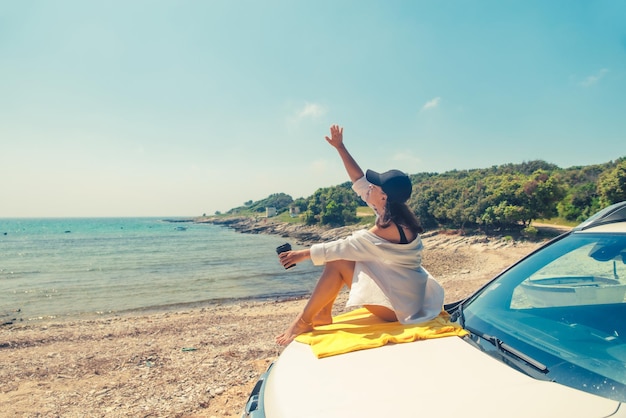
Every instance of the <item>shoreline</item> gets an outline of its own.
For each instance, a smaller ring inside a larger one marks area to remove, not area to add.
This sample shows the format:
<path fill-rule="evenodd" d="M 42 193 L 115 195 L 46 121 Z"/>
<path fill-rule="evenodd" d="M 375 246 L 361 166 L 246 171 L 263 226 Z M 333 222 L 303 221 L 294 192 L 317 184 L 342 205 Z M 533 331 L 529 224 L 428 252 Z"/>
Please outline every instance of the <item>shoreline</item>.
<path fill-rule="evenodd" d="M 293 223 L 282 222 L 272 218 L 259 217 L 257 218 L 242 216 L 234 216 L 221 218 L 210 217 L 206 218 L 197 218 L 189 221 L 194 223 L 201 224 L 206 223 L 228 227 L 240 233 L 255 234 L 270 234 L 292 239 L 296 241 L 296 244 L 308 246 L 317 242 L 325 242 L 347 237 L 356 230 L 367 227 L 363 225 L 354 225 L 335 228 L 323 227 L 316 225 L 305 225 L 297 223 Z"/>
<path fill-rule="evenodd" d="M 183 302 L 170 305 L 163 305 L 137 308 L 114 311 L 92 312 L 80 312 L 67 314 L 27 317 L 21 309 L 0 311 L 0 328 L 16 325 L 34 323 L 39 324 L 69 322 L 84 320 L 108 319 L 117 317 L 164 313 L 184 310 L 208 308 L 219 305 L 232 305 L 241 302 L 277 302 L 299 300 L 306 297 L 307 292 L 296 294 L 277 294 L 261 296 L 220 298 L 191 302 Z M 292 240 L 299 245 L 308 246 L 312 243 L 331 240 L 347 236 L 357 228 L 353 227 L 337 228 L 335 229 L 284 223 L 273 220 L 267 222 L 265 218 L 256 219 L 247 217 L 230 217 L 228 218 L 200 218 L 162 219 L 163 222 L 172 223 L 194 223 L 201 224 L 208 223 L 228 227 L 240 233 L 262 234 L 269 234 L 278 235 Z"/>
<path fill-rule="evenodd" d="M 84 312 L 61 315 L 57 315 L 41 316 L 29 318 L 20 317 L 21 310 L 0 313 L 0 329 L 4 327 L 26 325 L 30 324 L 41 325 L 60 324 L 64 323 L 82 321 L 107 320 L 113 318 L 117 318 L 137 316 L 156 315 L 175 312 L 208 309 L 217 306 L 232 306 L 241 303 L 248 303 L 252 304 L 259 303 L 281 303 L 301 300 L 307 297 L 307 293 L 300 294 L 269 296 L 260 296 L 223 298 L 192 302 L 185 302 L 166 305 L 149 307 L 133 308 L 118 311 L 96 312 Z"/>
<path fill-rule="evenodd" d="M 252 292 L 232 292 L 227 288 L 222 292 L 214 294 L 210 291 L 190 297 L 164 298 L 153 298 L 146 302 L 114 304 L 89 305 L 67 299 L 65 303 L 72 305 L 65 306 L 61 305 L 40 309 L 27 299 L 24 303 L 19 296 L 11 300 L 10 293 L 4 302 L 0 313 L 0 327 L 23 323 L 39 322 L 64 322 L 76 320 L 87 320 L 129 315 L 141 315 L 147 313 L 156 313 L 213 306 L 217 304 L 232 304 L 240 301 L 282 301 L 306 296 L 307 288 L 302 286 L 294 288 L 275 288 L 267 287 L 258 287 Z M 165 229 L 169 229 L 168 224 L 176 228 L 187 228 L 194 219 L 190 218 L 168 219 L 163 218 L 158 220 L 165 224 Z M 247 233 L 250 226 L 243 226 L 239 228 L 235 225 L 231 230 Z M 273 249 L 268 250 L 268 258 L 272 258 Z M 261 270 L 267 274 L 273 274 L 269 270 Z M 228 262 L 229 255 L 225 255 L 224 261 Z M 312 234 L 313 240 L 320 235 Z M 43 301 L 43 306 L 47 306 L 47 301 Z M 290 242 L 296 242 L 291 237 Z M 264 229 L 259 227 L 257 232 Z M 281 238 L 273 239 L 278 242 Z M 196 224 L 207 223 L 201 221 Z M 17 289 L 15 293 L 22 293 Z M 226 220 L 227 224 L 232 220 Z M 285 236 L 285 232 L 279 234 Z M 48 290 L 44 289 L 42 294 Z M 203 253 L 197 256 L 202 257 Z"/>
<path fill-rule="evenodd" d="M 0 329 L 7 326 L 32 323 L 47 323 L 105 319 L 132 316 L 158 314 L 184 310 L 205 309 L 215 306 L 227 306 L 239 303 L 276 303 L 300 300 L 307 297 L 308 292 L 294 294 L 277 294 L 262 296 L 220 298 L 189 302 L 183 302 L 167 305 L 152 306 L 115 311 L 95 312 L 86 312 L 49 316 L 37 316 L 30 318 L 25 318 L 20 310 L 0 312 Z M 330 241 L 347 237 L 356 230 L 369 227 L 366 225 L 354 225 L 335 228 L 287 223 L 272 218 L 241 216 L 232 216 L 228 217 L 217 217 L 162 219 L 163 222 L 178 223 L 210 224 L 227 227 L 237 232 L 247 234 L 267 234 L 281 236 L 303 246 L 309 246 L 315 243 Z M 449 242 L 453 245 L 471 245 L 475 243 L 488 243 L 492 246 L 529 245 L 536 245 L 537 241 L 518 240 L 498 235 L 491 236 L 479 233 L 466 235 L 452 231 L 433 230 L 421 234 L 426 253 L 429 247 L 441 245 L 437 242 Z M 552 235 L 567 229 L 548 225 L 541 225 L 540 228 Z M 438 277 L 439 281 L 446 281 L 445 277 Z M 428 265 L 428 257 L 425 257 L 424 264 Z"/>

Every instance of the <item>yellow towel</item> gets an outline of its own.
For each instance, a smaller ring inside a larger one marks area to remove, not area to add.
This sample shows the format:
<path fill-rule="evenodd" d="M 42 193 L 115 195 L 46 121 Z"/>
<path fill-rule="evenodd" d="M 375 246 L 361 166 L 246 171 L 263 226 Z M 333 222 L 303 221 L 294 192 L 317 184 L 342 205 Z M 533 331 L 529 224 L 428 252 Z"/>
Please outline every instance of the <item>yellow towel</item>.
<path fill-rule="evenodd" d="M 375 316 L 364 308 L 360 308 L 333 318 L 333 324 L 316 327 L 313 331 L 302 334 L 296 337 L 296 341 L 311 345 L 314 354 L 320 358 L 361 350 L 379 347 L 389 343 L 404 343 L 418 340 L 454 336 L 462 336 L 469 333 L 458 325 L 450 322 L 448 312 L 442 311 L 438 317 L 432 320 L 416 324 L 404 325 L 397 322 L 386 322 Z"/>

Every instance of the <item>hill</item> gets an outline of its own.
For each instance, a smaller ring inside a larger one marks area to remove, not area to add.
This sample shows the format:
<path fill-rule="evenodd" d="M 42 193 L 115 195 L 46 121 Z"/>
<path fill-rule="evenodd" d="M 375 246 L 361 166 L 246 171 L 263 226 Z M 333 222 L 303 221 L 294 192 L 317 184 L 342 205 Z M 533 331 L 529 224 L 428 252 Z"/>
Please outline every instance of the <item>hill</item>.
<path fill-rule="evenodd" d="M 604 207 L 626 199 L 626 156 L 617 160 L 595 165 L 571 167 L 563 169 L 541 160 L 526 162 L 519 164 L 506 164 L 483 169 L 455 170 L 442 173 L 420 173 L 410 175 L 413 185 L 413 193 L 408 203 L 426 229 L 444 228 L 492 230 L 523 229 L 529 234 L 537 233 L 531 226 L 532 220 L 545 219 L 558 219 L 562 223 L 572 225 L 580 222 Z M 256 202 L 250 201 L 227 212 L 227 216 L 264 216 L 267 207 L 275 208 L 278 214 L 299 213 L 302 224 L 336 227 L 358 224 L 364 220 L 357 215 L 357 209 L 365 204 L 351 190 L 350 181 L 336 186 L 320 188 L 312 196 L 295 199 L 284 193 L 276 193 Z"/>

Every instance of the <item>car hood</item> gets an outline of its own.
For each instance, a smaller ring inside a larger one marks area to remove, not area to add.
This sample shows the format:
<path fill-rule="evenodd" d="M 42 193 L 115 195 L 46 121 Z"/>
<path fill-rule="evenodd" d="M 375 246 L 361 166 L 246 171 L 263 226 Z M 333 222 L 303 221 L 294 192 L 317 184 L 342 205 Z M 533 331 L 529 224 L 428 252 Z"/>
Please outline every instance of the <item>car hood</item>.
<path fill-rule="evenodd" d="M 418 416 L 513 417 L 605 417 L 612 416 L 626 417 L 626 407 L 620 408 L 620 403 L 551 382 L 536 380 L 496 360 L 456 336 L 387 346 L 319 359 L 314 356 L 309 346 L 298 342 L 291 343 L 283 352 L 270 370 L 262 396 L 266 418 L 270 418 Z"/>

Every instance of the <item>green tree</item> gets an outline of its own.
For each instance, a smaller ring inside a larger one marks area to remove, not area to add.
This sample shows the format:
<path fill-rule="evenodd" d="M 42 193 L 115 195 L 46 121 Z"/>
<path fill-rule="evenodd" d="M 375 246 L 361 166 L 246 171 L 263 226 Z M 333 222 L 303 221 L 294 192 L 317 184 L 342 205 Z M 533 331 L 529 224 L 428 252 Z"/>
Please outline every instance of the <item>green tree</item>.
<path fill-rule="evenodd" d="M 525 198 L 524 204 L 528 218 L 524 219 L 524 225 L 529 225 L 532 220 L 540 218 L 551 218 L 558 215 L 557 204 L 565 195 L 565 190 L 562 186 L 557 175 L 553 175 L 542 169 L 533 173 L 523 185 L 523 191 Z"/>
<path fill-rule="evenodd" d="M 357 221 L 356 210 L 359 204 L 358 202 L 359 198 L 350 188 L 350 183 L 345 183 L 341 185 L 327 188 L 318 189 L 309 199 L 307 209 L 304 215 L 305 222 L 310 225 L 315 224 L 338 226 L 354 223 Z"/>
<path fill-rule="evenodd" d="M 576 221 L 580 222 L 584 220 L 601 208 L 597 191 L 597 187 L 595 183 L 584 183 L 570 187 L 567 191 L 563 199 L 557 204 L 558 216 L 570 221 Z"/>
<path fill-rule="evenodd" d="M 599 179 L 598 186 L 598 192 L 600 199 L 601 206 L 606 206 L 626 200 L 626 160 L 619 163 L 615 168 L 602 174 Z"/>
<path fill-rule="evenodd" d="M 307 209 L 308 204 L 306 199 L 305 199 L 301 197 L 299 198 L 294 200 L 292 204 L 293 207 L 297 207 L 300 211 L 302 213 L 304 213 Z"/>

